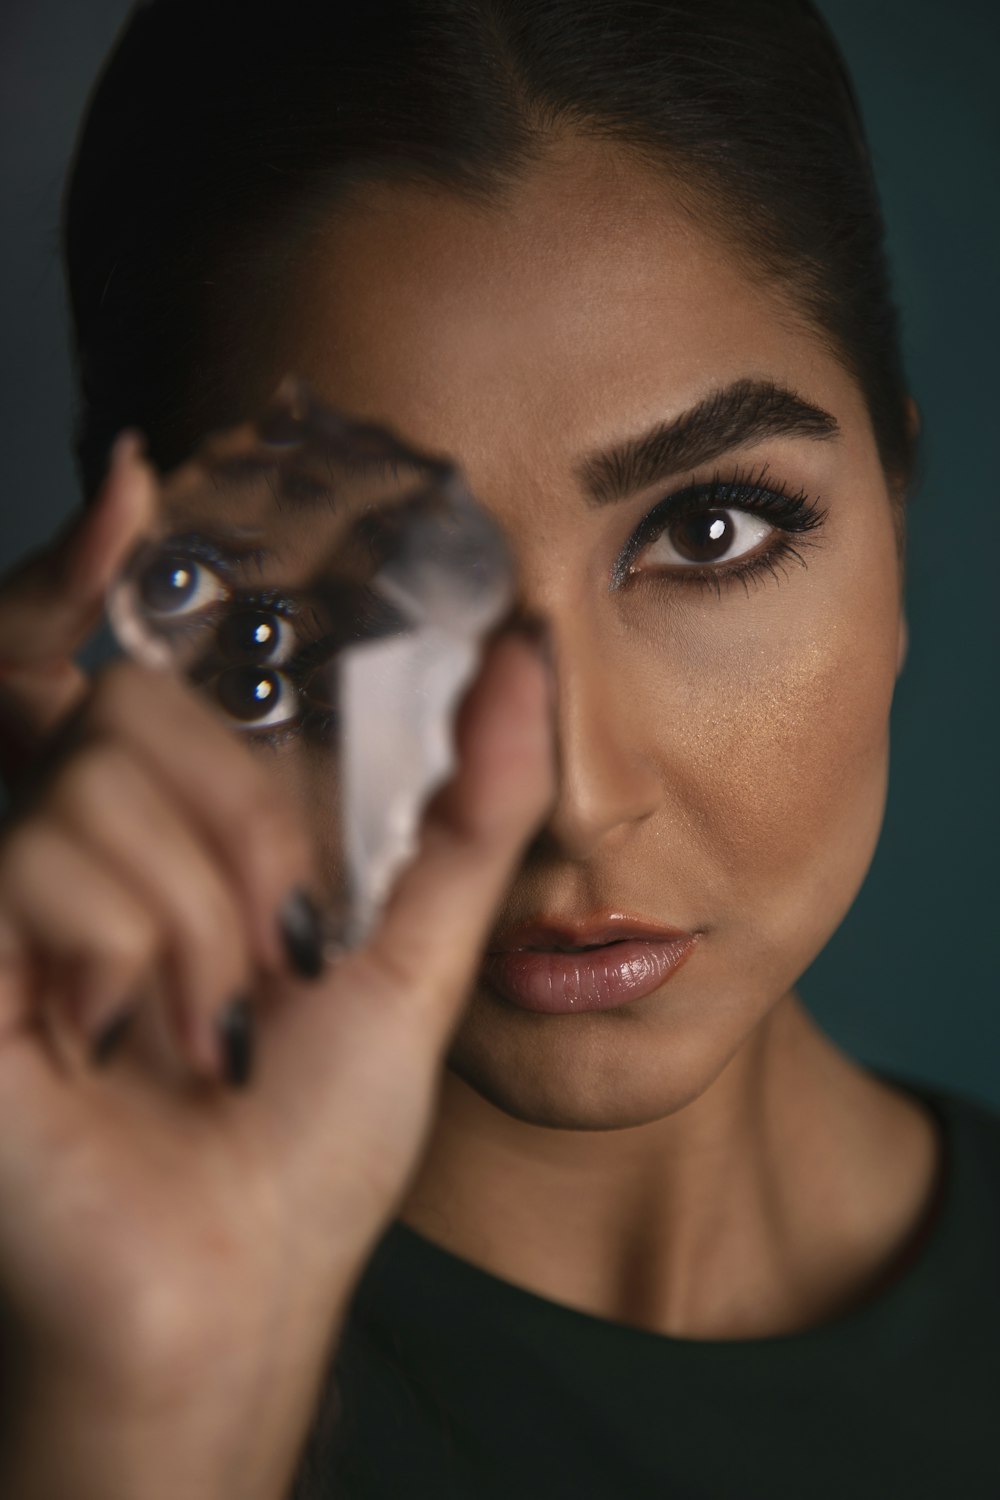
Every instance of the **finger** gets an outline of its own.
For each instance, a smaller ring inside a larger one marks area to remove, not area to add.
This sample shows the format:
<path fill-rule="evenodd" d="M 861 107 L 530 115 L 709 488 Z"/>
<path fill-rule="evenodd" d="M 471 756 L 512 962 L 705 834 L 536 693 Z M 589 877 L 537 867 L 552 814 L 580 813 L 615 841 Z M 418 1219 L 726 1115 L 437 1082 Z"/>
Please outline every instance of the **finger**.
<path fill-rule="evenodd" d="M 24 560 L 0 585 L 0 667 L 7 671 L 69 657 L 83 644 L 97 620 L 107 586 L 143 530 L 152 519 L 155 503 L 155 483 L 152 469 L 141 457 L 141 438 L 129 430 L 121 435 L 113 447 L 108 473 L 92 504 L 78 513 L 54 540 Z"/>
<path fill-rule="evenodd" d="M 169 676 L 124 661 L 103 674 L 81 724 L 81 734 L 126 742 L 184 808 L 220 861 L 243 905 L 253 958 L 264 971 L 285 973 L 292 962 L 302 974 L 315 974 L 321 965 L 319 915 L 307 892 L 317 887 L 314 850 L 300 811 L 279 779 L 265 770 L 233 733 L 188 686 Z"/>
<path fill-rule="evenodd" d="M 159 955 L 160 936 L 157 925 L 140 900 L 100 860 L 55 826 L 36 819 L 9 832 L 0 847 L 0 1034 L 5 1044 L 38 1021 L 39 981 L 58 978 L 67 1016 L 91 1048 L 110 1022 L 129 1009 Z"/>
<path fill-rule="evenodd" d="M 384 1129 L 374 1116 L 382 1108 L 386 1119 L 429 1090 L 434 1070 L 472 984 L 482 948 L 523 849 L 551 805 L 556 785 L 549 674 L 535 647 L 509 635 L 496 644 L 455 726 L 460 769 L 427 811 L 418 854 L 398 880 L 373 942 L 345 958 L 318 989 L 298 994 L 295 1005 L 275 1007 L 264 1016 L 259 1088 L 273 1102 L 284 1129 L 310 1133 L 313 1139 L 336 1138 L 340 1121 L 359 1144 L 366 1131 Z"/>
<path fill-rule="evenodd" d="M 152 469 L 140 457 L 141 443 L 136 433 L 124 433 L 115 446 L 108 475 L 92 505 L 77 515 L 51 545 L 31 555 L 0 583 L 0 715 L 11 750 L 23 755 L 79 702 L 86 680 L 72 659 L 99 622 L 106 588 L 132 547 L 151 522 L 155 504 L 155 480 Z"/>
<path fill-rule="evenodd" d="M 223 870 L 188 815 L 126 744 L 94 742 L 72 757 L 52 783 L 43 801 L 44 814 L 99 858 L 142 901 L 160 928 L 167 997 L 174 1031 L 182 1055 L 200 1075 L 214 1080 L 220 1076 L 219 1027 L 232 1002 L 246 993 L 252 979 L 251 938 L 240 903 Z"/>

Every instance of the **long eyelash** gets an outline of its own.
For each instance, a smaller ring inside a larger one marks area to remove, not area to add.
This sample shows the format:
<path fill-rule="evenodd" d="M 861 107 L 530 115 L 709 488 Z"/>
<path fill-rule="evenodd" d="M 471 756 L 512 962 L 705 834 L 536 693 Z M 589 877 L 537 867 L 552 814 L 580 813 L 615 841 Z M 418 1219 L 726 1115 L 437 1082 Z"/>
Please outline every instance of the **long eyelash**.
<path fill-rule="evenodd" d="M 799 533 L 814 529 L 822 524 L 828 512 L 817 502 L 811 501 L 804 490 L 793 492 L 783 480 L 770 478 L 769 466 L 765 463 L 756 469 L 746 470 L 737 468 L 730 478 L 724 479 L 718 470 L 707 484 L 693 486 L 686 492 L 686 496 L 697 496 L 697 503 L 690 508 L 694 510 L 718 508 L 724 500 L 728 505 L 761 513 L 782 529 Z"/>
<path fill-rule="evenodd" d="M 722 565 L 710 571 L 690 570 L 691 576 L 689 581 L 687 569 L 683 572 L 682 583 L 712 589 L 720 600 L 724 588 L 738 581 L 743 585 L 746 594 L 766 581 L 767 574 L 778 581 L 788 574 L 787 561 L 794 558 L 803 568 L 807 565 L 798 548 L 786 537 L 779 536 L 767 552 L 727 565 Z M 808 539 L 803 545 L 814 545 L 814 540 Z"/>
<path fill-rule="evenodd" d="M 629 578 L 633 560 L 673 522 L 693 514 L 714 509 L 736 509 L 758 514 L 771 523 L 779 532 L 766 551 L 752 557 L 701 569 L 690 567 L 669 575 L 670 584 L 712 588 L 721 599 L 722 588 L 739 579 L 748 594 L 751 582 L 756 587 L 768 574 L 776 579 L 788 573 L 784 564 L 791 558 L 806 566 L 800 551 L 792 544 L 791 537 L 797 535 L 801 547 L 815 545 L 818 539 L 807 534 L 821 528 L 828 514 L 824 507 L 809 498 L 805 491 L 793 491 L 781 479 L 770 479 L 767 463 L 753 469 L 738 468 L 725 476 L 718 470 L 709 481 L 691 485 L 663 499 L 644 517 L 623 550 L 614 567 L 610 588 L 618 588 Z"/>

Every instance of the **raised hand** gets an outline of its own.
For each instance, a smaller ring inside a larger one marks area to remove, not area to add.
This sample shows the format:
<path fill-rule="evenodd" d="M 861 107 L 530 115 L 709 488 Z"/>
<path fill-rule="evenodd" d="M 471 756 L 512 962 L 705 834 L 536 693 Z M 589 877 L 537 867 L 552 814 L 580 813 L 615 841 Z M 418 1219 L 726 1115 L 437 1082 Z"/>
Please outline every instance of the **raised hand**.
<path fill-rule="evenodd" d="M 8 678 L 7 710 L 20 701 L 31 721 L 36 773 L 0 833 L 0 1287 L 5 1329 L 0 1493 L 14 1497 L 277 1500 L 285 1493 L 349 1296 L 372 1247 L 403 1196 L 430 1125 L 439 1070 L 496 909 L 523 849 L 547 810 L 554 790 L 547 673 L 531 640 L 511 633 L 496 641 L 459 717 L 459 771 L 426 812 L 419 853 L 400 878 L 374 939 L 316 980 L 303 980 L 303 892 L 316 887 L 310 842 L 269 771 L 184 684 L 124 663 L 89 684 L 72 674 L 69 640 L 86 616 L 85 597 L 139 531 L 154 479 L 134 449 L 123 456 L 105 521 L 80 526 L 77 546 L 94 550 L 88 567 L 65 540 L 60 564 L 38 562 L 34 585 L 21 583 L 25 630 L 46 570 L 80 584 L 75 602 L 38 656 L 52 693 L 33 685 L 26 658 Z M 6 642 L 19 640 L 8 595 L 0 600 Z"/>

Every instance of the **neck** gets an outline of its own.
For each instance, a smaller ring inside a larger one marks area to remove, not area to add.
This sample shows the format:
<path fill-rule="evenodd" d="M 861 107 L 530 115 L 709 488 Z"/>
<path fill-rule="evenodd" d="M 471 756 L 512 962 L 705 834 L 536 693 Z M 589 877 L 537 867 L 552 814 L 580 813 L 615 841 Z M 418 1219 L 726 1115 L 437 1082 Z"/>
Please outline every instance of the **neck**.
<path fill-rule="evenodd" d="M 681 1337 L 702 1339 L 764 1337 L 815 1325 L 871 1295 L 906 1261 L 936 1202 L 940 1162 L 936 1129 L 925 1109 L 854 1062 L 820 1031 L 792 991 L 772 1011 L 707 1089 L 682 1110 L 646 1125 L 615 1131 L 552 1130 L 511 1118 L 446 1069 L 436 1122 L 425 1158 L 399 1215 L 403 1221 L 446 1249 L 530 1290 L 592 1314 Z"/>

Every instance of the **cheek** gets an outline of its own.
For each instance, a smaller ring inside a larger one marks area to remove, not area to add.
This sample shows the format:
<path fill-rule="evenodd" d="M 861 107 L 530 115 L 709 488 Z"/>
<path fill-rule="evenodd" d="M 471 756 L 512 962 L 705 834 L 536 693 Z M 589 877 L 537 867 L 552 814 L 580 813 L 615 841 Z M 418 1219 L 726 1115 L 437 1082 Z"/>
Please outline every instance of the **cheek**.
<path fill-rule="evenodd" d="M 888 746 L 888 713 L 894 678 L 885 654 L 859 655 L 843 637 L 827 643 L 795 642 L 787 652 L 762 651 L 747 676 L 731 682 L 725 705 L 692 753 L 709 774 L 700 802 L 702 826 L 736 893 L 761 902 L 760 876 L 788 883 L 826 884 L 845 854 L 852 865 L 859 855 L 867 865 L 881 821 Z"/>
<path fill-rule="evenodd" d="M 813 929 L 821 940 L 839 923 L 863 880 L 875 848 L 884 811 L 888 758 L 888 725 L 896 671 L 898 604 L 894 575 L 872 559 L 866 569 L 837 568 L 808 588 L 804 577 L 747 598 L 742 593 L 703 611 L 683 632 L 684 645 L 677 659 L 684 712 L 661 710 L 671 729 L 660 745 L 663 782 L 698 851 L 693 863 L 704 885 L 706 906 L 726 922 L 753 923 L 756 939 L 787 932 L 791 924 Z"/>

